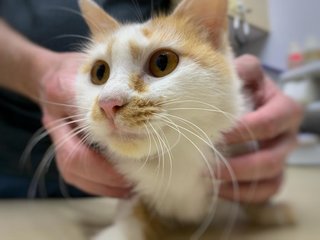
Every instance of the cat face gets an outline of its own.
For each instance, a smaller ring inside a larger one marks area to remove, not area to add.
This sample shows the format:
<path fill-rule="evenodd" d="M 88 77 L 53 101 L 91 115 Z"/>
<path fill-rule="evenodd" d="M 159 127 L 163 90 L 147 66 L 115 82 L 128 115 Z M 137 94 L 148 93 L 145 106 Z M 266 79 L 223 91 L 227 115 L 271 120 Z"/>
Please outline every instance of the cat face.
<path fill-rule="evenodd" d="M 181 136 L 181 131 L 190 136 L 190 131 L 202 131 L 210 135 L 217 136 L 232 125 L 234 121 L 231 116 L 238 115 L 240 102 L 239 83 L 231 64 L 231 57 L 226 39 L 226 3 L 221 5 L 221 1 L 203 0 L 199 1 L 184 0 L 171 16 L 160 16 L 141 24 L 120 25 L 90 0 L 82 0 L 81 5 L 84 16 L 87 20 L 93 35 L 93 40 L 87 51 L 87 59 L 79 71 L 76 83 L 76 100 L 81 113 L 85 116 L 82 125 L 86 128 L 91 141 L 96 143 L 102 148 L 119 156 L 139 159 L 159 152 L 159 146 L 165 145 L 160 141 L 166 141 L 168 146 L 175 145 Z M 207 12 L 210 8 L 210 16 L 202 15 Z M 212 16 L 215 12 L 220 14 Z"/>

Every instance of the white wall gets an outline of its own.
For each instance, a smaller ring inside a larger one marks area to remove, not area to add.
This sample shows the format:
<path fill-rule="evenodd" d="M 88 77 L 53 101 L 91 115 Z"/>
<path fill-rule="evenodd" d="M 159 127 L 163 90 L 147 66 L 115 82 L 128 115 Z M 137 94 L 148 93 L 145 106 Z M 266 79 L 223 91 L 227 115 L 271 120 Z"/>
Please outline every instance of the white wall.
<path fill-rule="evenodd" d="M 291 41 L 296 41 L 301 44 L 304 44 L 307 37 L 311 35 L 316 36 L 320 41 L 320 0 L 269 0 L 269 8 L 271 32 L 267 40 L 264 42 L 253 44 L 247 48 L 245 48 L 243 52 L 247 52 L 254 53 L 259 56 L 264 64 L 268 66 L 282 71 L 287 69 L 286 57 L 288 52 L 289 45 Z"/>

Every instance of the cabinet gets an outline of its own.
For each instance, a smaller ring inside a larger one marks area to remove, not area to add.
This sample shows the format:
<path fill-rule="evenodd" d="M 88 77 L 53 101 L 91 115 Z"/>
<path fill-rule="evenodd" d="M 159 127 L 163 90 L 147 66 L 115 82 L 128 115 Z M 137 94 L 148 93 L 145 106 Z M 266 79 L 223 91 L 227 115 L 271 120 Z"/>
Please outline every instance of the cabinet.
<path fill-rule="evenodd" d="M 268 0 L 229 0 L 229 21 L 230 37 L 231 43 L 233 48 L 236 53 L 241 53 L 250 44 L 254 42 L 262 42 L 267 37 L 270 30 L 269 15 L 269 4 Z M 250 31 L 247 30 L 248 26 L 249 26 Z M 240 24 L 238 23 L 240 18 Z"/>
<path fill-rule="evenodd" d="M 269 11 L 268 0 L 219 0 L 222 1 L 229 1 L 229 18 L 230 40 L 233 48 L 237 53 L 242 48 L 249 44 L 253 41 L 261 40 L 267 36 L 270 30 L 269 17 Z M 244 33 L 244 21 L 243 15 L 239 15 L 239 3 L 243 3 L 245 10 L 245 19 L 249 24 L 250 32 L 248 35 Z M 240 16 L 240 26 L 237 28 L 235 28 L 235 19 Z M 181 0 L 171 0 L 172 8 L 174 8 Z"/>
<path fill-rule="evenodd" d="M 270 30 L 268 4 L 268 0 L 229 0 L 229 16 L 233 18 L 234 17 L 235 17 L 237 7 L 240 1 L 241 2 L 242 2 L 249 12 L 246 14 L 246 18 L 250 25 L 255 28 L 265 32 L 269 32 Z"/>
<path fill-rule="evenodd" d="M 241 3 L 242 1 L 246 7 L 249 11 L 247 15 L 247 19 L 250 25 L 255 28 L 259 29 L 267 33 L 270 29 L 269 21 L 268 8 L 268 0 L 240 0 Z M 228 0 L 229 2 L 229 15 L 231 18 L 235 17 L 236 13 L 236 9 L 238 5 L 239 1 L 239 0 Z M 183 0 L 171 0 L 172 8 L 174 8 L 178 3 L 182 1 Z M 222 0 L 220 1 L 224 1 L 226 0 Z"/>
<path fill-rule="evenodd" d="M 296 92 L 292 91 L 289 95 L 304 105 L 305 110 L 304 119 L 301 128 L 302 132 L 307 132 L 307 134 L 300 134 L 299 139 L 299 146 L 289 158 L 288 163 L 302 165 L 320 165 L 320 137 L 319 139 L 320 133 L 320 61 L 314 61 L 316 62 L 309 63 L 303 66 L 288 71 L 280 76 L 280 82 L 285 92 L 287 84 L 296 84 Z"/>
<path fill-rule="evenodd" d="M 296 86 L 297 93 L 292 91 L 288 93 L 292 98 L 304 105 L 305 109 L 305 120 L 303 124 L 305 128 L 309 129 L 313 132 L 320 134 L 320 61 L 316 61 L 307 64 L 303 66 L 288 71 L 280 76 L 280 83 L 286 92 L 286 84 L 295 84 Z"/>

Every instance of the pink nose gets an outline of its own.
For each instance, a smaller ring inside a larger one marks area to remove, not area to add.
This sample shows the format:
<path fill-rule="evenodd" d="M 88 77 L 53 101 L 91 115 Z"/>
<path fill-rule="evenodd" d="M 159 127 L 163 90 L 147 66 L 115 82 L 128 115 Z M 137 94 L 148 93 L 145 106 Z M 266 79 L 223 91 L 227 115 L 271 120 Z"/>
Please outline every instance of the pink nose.
<path fill-rule="evenodd" d="M 124 100 L 118 99 L 104 99 L 99 101 L 99 105 L 100 107 L 109 119 L 114 119 L 116 113 L 124 104 Z"/>

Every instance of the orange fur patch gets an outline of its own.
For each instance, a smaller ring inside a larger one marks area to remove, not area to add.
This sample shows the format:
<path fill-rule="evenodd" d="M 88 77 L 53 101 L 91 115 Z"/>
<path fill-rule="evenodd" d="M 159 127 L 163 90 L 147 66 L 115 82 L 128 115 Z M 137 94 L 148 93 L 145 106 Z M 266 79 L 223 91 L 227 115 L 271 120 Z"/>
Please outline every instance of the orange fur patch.
<path fill-rule="evenodd" d="M 188 1 L 187 3 L 179 5 L 179 7 L 175 9 L 173 16 L 179 18 L 189 18 L 195 24 L 195 28 L 200 26 L 206 30 L 207 34 L 210 39 L 211 43 L 218 49 L 222 47 L 223 43 L 223 33 L 227 32 L 228 26 L 228 19 L 227 15 L 228 9 L 228 0 L 202 0 L 200 5 L 197 1 Z M 211 9 L 211 11 L 207 10 Z"/>
<path fill-rule="evenodd" d="M 105 116 L 103 110 L 99 107 L 98 98 L 99 97 L 97 97 L 93 105 L 91 113 L 92 119 L 95 121 L 101 121 L 105 120 Z"/>
<path fill-rule="evenodd" d="M 142 54 L 143 50 L 135 41 L 130 41 L 129 44 L 130 51 L 131 55 L 134 60 L 139 60 Z"/>
<path fill-rule="evenodd" d="M 150 41 L 162 43 L 175 41 L 179 43 L 179 49 L 177 49 L 179 55 L 182 56 L 191 58 L 200 65 L 205 68 L 219 69 L 219 73 L 229 75 L 230 71 L 229 65 L 226 61 L 224 48 L 228 47 L 226 39 L 221 46 L 221 49 L 216 48 L 210 38 L 208 32 L 204 28 L 199 26 L 192 18 L 186 17 L 178 17 L 174 16 L 164 17 L 161 16 L 150 21 L 151 28 L 155 29 Z M 162 30 L 166 28 L 166 32 Z"/>
<path fill-rule="evenodd" d="M 146 92 L 148 90 L 148 86 L 147 86 L 142 78 L 137 74 L 133 74 L 130 76 L 130 80 L 129 87 L 134 90 L 140 93 Z"/>
<path fill-rule="evenodd" d="M 153 32 L 148 28 L 146 28 L 146 27 L 142 29 L 142 31 L 143 35 L 147 38 L 151 38 Z"/>
<path fill-rule="evenodd" d="M 161 111 L 160 104 L 159 102 L 145 99 L 138 98 L 134 98 L 127 104 L 120 109 L 119 109 L 118 113 L 122 120 L 125 124 L 132 127 L 136 126 L 140 126 L 144 124 L 146 122 L 156 113 L 162 112 Z"/>
<path fill-rule="evenodd" d="M 90 73 L 92 68 L 92 65 L 88 63 L 86 63 L 82 65 L 80 69 L 80 72 L 84 74 Z"/>
<path fill-rule="evenodd" d="M 151 213 L 149 208 L 142 202 L 141 201 L 136 204 L 133 210 L 133 215 L 138 218 L 140 222 L 144 224 L 144 229 L 145 239 L 150 240 L 161 240 L 165 238 L 162 238 L 166 235 L 167 231 L 164 224 L 164 220 L 160 218 L 157 214 L 153 213 Z"/>
<path fill-rule="evenodd" d="M 105 40 L 105 36 L 109 35 L 112 32 L 119 28 L 119 23 L 108 14 L 93 1 L 90 1 L 83 0 L 79 1 L 82 14 L 88 25 L 92 34 L 92 38 L 97 41 L 99 42 L 103 42 Z"/>
<path fill-rule="evenodd" d="M 162 239 L 170 240 L 185 239 L 189 239 L 195 233 L 198 228 L 198 225 L 188 224 L 183 224 L 179 222 L 172 219 L 162 217 L 140 200 L 133 209 L 133 214 L 143 225 L 143 230 L 145 239 L 150 240 L 164 240 Z M 208 238 L 212 240 L 212 237 Z"/>
<path fill-rule="evenodd" d="M 112 59 L 112 52 L 113 46 L 115 42 L 115 38 L 113 37 L 112 36 L 108 42 L 106 53 L 109 58 Z"/>

